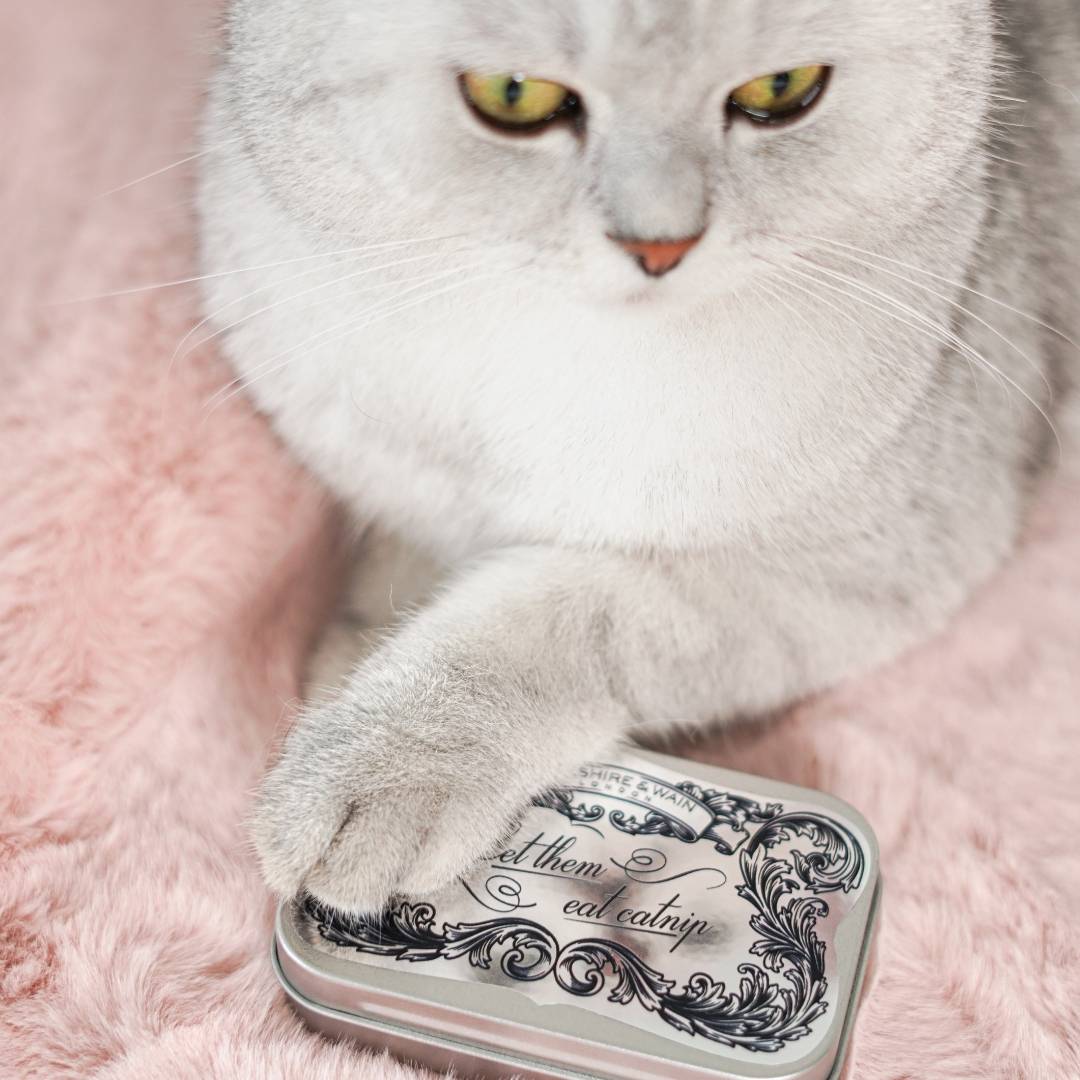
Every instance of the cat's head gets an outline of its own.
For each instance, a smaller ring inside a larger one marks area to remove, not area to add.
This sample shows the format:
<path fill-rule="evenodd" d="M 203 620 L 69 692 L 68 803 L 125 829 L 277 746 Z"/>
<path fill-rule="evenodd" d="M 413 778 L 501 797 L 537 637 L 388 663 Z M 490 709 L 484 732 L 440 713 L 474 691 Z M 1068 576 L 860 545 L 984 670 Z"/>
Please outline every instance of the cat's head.
<path fill-rule="evenodd" d="M 841 236 L 856 240 L 886 229 L 905 230 L 953 184 L 979 145 L 996 60 L 990 0 L 270 0 L 237 0 L 232 9 L 228 82 L 233 119 L 276 197 L 298 221 L 339 236 L 374 238 L 452 234 L 528 276 L 537 289 L 606 302 L 646 297 L 695 299 L 738 289 L 775 252 L 799 237 Z"/>

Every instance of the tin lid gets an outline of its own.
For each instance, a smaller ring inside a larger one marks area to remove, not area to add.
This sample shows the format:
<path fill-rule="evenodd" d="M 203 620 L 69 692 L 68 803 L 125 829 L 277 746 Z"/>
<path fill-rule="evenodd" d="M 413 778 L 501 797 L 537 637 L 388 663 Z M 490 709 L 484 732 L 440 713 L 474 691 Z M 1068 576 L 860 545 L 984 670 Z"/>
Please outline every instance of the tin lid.
<path fill-rule="evenodd" d="M 406 1032 L 412 1045 L 450 1048 L 433 1060 L 454 1061 L 470 1050 L 540 1076 L 711 1077 L 827 1080 L 840 1060 L 874 921 L 879 878 L 877 843 L 866 821 L 852 807 L 821 793 L 643 751 L 611 762 L 583 766 L 570 787 L 537 800 L 506 845 L 480 869 L 428 900 L 396 902 L 381 918 L 351 918 L 297 901 L 281 906 L 275 950 L 285 987 L 314 1019 L 333 1015 L 370 1041 L 396 1044 L 381 1031 Z"/>

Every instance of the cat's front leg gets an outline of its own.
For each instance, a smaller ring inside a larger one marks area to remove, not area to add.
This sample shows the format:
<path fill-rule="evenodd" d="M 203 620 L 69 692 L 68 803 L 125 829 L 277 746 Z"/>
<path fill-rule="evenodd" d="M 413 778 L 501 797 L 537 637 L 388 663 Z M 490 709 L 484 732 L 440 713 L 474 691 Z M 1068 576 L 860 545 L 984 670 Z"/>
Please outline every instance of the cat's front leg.
<path fill-rule="evenodd" d="M 394 893 L 421 894 L 440 888 L 497 845 L 532 796 L 564 777 L 579 762 L 608 751 L 632 722 L 631 708 L 615 687 L 620 675 L 611 658 L 611 599 L 606 590 L 626 575 L 614 562 L 550 550 L 505 550 L 464 574 L 357 669 L 336 699 L 308 708 L 298 719 L 264 785 L 255 820 L 256 839 L 267 880 L 286 896 L 302 888 L 334 906 L 351 911 L 378 910 Z"/>
<path fill-rule="evenodd" d="M 256 838 L 267 879 L 283 895 L 305 888 L 333 906 L 352 911 L 376 911 L 395 893 L 421 894 L 439 889 L 495 848 L 532 797 L 566 777 L 576 765 L 607 753 L 631 732 L 766 712 L 892 654 L 940 622 L 992 562 L 972 557 L 970 546 L 919 543 L 936 519 L 908 514 L 887 544 L 857 524 L 848 537 L 791 540 L 783 559 L 767 559 L 746 548 L 658 561 L 542 548 L 517 548 L 497 552 L 462 575 L 357 668 L 338 697 L 302 713 L 266 781 L 256 814 Z"/>

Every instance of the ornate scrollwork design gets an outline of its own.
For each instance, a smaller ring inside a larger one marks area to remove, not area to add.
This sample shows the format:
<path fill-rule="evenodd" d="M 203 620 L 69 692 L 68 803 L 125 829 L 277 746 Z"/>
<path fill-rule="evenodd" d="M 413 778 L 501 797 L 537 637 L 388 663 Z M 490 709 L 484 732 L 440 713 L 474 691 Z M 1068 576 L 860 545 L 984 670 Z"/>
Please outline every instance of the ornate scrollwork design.
<path fill-rule="evenodd" d="M 866 865 L 858 840 L 842 825 L 819 814 L 796 812 L 787 814 L 775 803 L 764 808 L 742 797 L 694 789 L 726 821 L 762 823 L 737 856 L 742 880 L 736 892 L 755 909 L 749 924 L 757 936 L 749 952 L 761 962 L 740 964 L 738 987 L 731 987 L 702 971 L 691 975 L 680 988 L 621 942 L 590 937 L 561 944 L 547 928 L 531 920 L 509 917 L 474 923 L 445 924 L 436 930 L 434 908 L 429 904 L 400 903 L 379 918 L 353 918 L 328 910 L 309 898 L 305 907 L 327 941 L 366 953 L 412 962 L 466 958 L 472 966 L 487 970 L 495 963 L 512 980 L 534 982 L 550 977 L 568 994 L 583 998 L 606 992 L 608 1002 L 626 1006 L 636 1004 L 680 1031 L 724 1045 L 764 1053 L 774 1052 L 809 1033 L 814 1022 L 828 1010 L 824 944 L 817 936 L 816 923 L 830 911 L 821 894 L 858 888 Z M 791 849 L 785 859 L 773 854 L 780 844 L 804 837 L 814 849 L 806 853 Z M 547 805 L 575 821 L 571 801 L 553 798 Z"/>
<path fill-rule="evenodd" d="M 602 805 L 587 805 L 583 802 L 575 803 L 572 792 L 561 789 L 553 789 L 532 799 L 532 806 L 554 810 L 576 824 L 590 824 L 604 818 L 605 811 Z"/>

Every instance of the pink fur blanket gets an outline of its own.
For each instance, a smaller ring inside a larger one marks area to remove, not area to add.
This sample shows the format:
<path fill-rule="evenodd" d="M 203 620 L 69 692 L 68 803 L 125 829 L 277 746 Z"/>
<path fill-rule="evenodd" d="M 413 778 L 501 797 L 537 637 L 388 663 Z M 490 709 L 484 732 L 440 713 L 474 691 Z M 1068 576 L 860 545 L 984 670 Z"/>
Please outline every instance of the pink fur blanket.
<path fill-rule="evenodd" d="M 64 4 L 4 4 L 0 10 L 0 267 L 0 386 L 0 1075 L 17 1077 L 413 1077 L 413 1069 L 306 1033 L 283 1004 L 267 965 L 271 909 L 244 836 L 243 819 L 272 735 L 295 696 L 297 667 L 332 589 L 333 519 L 315 486 L 295 469 L 261 420 L 239 399 L 211 411 L 204 403 L 230 376 L 207 348 L 169 363 L 177 343 L 198 317 L 194 291 L 183 286 L 76 304 L 53 302 L 193 273 L 190 166 L 99 197 L 190 152 L 215 15 L 213 0 L 81 0 Z M 1080 504 L 1064 479 L 1048 495 L 1022 553 L 945 638 L 861 685 L 847 687 L 768 726 L 735 730 L 685 748 L 691 755 L 833 791 L 858 805 L 878 828 L 888 888 L 876 983 L 858 1024 L 852 1078 L 1067 1078 L 1080 1076 Z"/>

